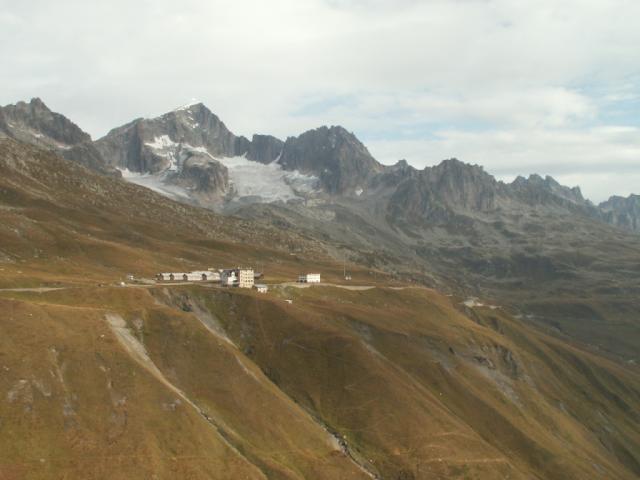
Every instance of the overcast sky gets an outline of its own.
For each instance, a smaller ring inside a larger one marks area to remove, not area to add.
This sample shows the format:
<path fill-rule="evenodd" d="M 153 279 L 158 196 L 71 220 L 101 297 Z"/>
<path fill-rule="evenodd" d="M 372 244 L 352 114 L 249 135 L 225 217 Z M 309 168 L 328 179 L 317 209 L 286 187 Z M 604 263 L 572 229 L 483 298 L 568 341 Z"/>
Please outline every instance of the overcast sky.
<path fill-rule="evenodd" d="M 283 138 L 323 124 L 340 124 L 354 132 L 383 164 L 403 158 L 418 168 L 452 157 L 483 165 L 487 171 L 505 180 L 532 173 L 548 174 L 569 185 L 580 185 L 588 198 L 598 202 L 612 194 L 640 193 L 640 0 L 170 0 L 0 0 L 0 104 L 7 104 L 37 96 L 96 137 L 136 117 L 156 116 L 196 98 L 209 106 L 236 134 L 270 133 Z"/>

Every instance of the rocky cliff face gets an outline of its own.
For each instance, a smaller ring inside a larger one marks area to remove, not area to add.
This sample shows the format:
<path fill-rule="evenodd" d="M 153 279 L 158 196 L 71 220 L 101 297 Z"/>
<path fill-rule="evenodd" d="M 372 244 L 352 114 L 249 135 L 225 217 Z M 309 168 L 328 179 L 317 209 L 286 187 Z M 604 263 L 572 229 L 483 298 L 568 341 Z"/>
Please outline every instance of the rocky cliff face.
<path fill-rule="evenodd" d="M 0 107 L 0 133 L 20 141 L 51 150 L 64 157 L 100 173 L 112 176 L 120 176 L 118 171 L 106 165 L 104 160 L 93 144 L 90 135 L 64 116 L 49 109 L 41 99 L 35 98 L 28 102 L 18 102 L 17 104 Z"/>
<path fill-rule="evenodd" d="M 268 135 L 253 135 L 252 140 L 249 145 L 248 148 L 247 158 L 254 161 L 267 164 L 272 162 L 280 158 L 285 143 L 275 137 Z"/>
<path fill-rule="evenodd" d="M 570 188 L 559 184 L 556 180 L 549 176 L 544 177 L 534 174 L 526 178 L 521 176 L 515 179 L 509 186 L 512 195 L 518 198 L 522 201 L 534 205 L 553 205 L 573 209 L 577 208 L 592 211 L 595 215 L 595 210 L 592 204 L 583 197 L 579 187 Z"/>
<path fill-rule="evenodd" d="M 465 164 L 456 159 L 442 161 L 439 165 L 418 171 L 403 164 L 397 165 L 389 172 L 393 177 L 393 182 L 397 182 L 395 191 L 389 200 L 388 209 L 390 219 L 432 223 L 448 222 L 455 216 L 463 214 L 489 213 L 498 207 L 499 200 L 505 193 L 505 186 L 478 166 Z"/>
<path fill-rule="evenodd" d="M 114 130 L 96 142 L 96 146 L 108 163 L 116 167 L 139 173 L 156 175 L 166 173 L 164 181 L 174 181 L 179 179 L 182 184 L 188 176 L 193 183 L 196 172 L 201 172 L 202 161 L 195 170 L 191 161 L 191 172 L 182 173 L 189 152 L 199 152 L 210 157 L 207 161 L 210 169 L 218 161 L 226 158 L 244 156 L 248 160 L 267 165 L 275 162 L 284 170 L 318 177 L 321 189 L 330 194 L 359 196 L 366 187 L 368 181 L 384 169 L 356 137 L 341 127 L 322 127 L 288 139 L 284 142 L 270 135 L 254 135 L 251 140 L 233 134 L 219 118 L 200 103 L 178 109 L 154 119 L 138 119 Z M 219 188 L 219 194 L 230 191 L 229 176 L 222 173 L 222 165 L 217 165 L 213 184 L 209 181 L 212 177 L 206 173 L 203 182 L 210 188 Z"/>
<path fill-rule="evenodd" d="M 178 151 L 183 147 L 200 149 L 215 157 L 230 157 L 247 153 L 242 147 L 246 140 L 231 133 L 224 123 L 201 103 L 178 109 L 153 119 L 138 119 L 126 125 L 112 130 L 104 137 L 96 141 L 96 146 L 103 156 L 111 165 L 121 168 L 125 168 L 133 172 L 148 173 L 157 173 L 164 170 L 177 170 L 184 160 Z"/>
<path fill-rule="evenodd" d="M 223 197 L 232 190 L 231 180 L 228 170 L 222 163 L 223 159 L 244 156 L 249 160 L 265 164 L 271 163 L 280 156 L 284 143 L 276 138 L 268 135 L 254 135 L 252 140 L 234 135 L 220 119 L 203 104 L 199 103 L 180 108 L 154 119 L 139 119 L 113 130 L 96 142 L 96 146 L 110 165 L 136 173 L 157 176 L 157 182 L 174 185 L 184 188 L 188 197 L 205 206 L 213 207 L 219 205 Z"/>
<path fill-rule="evenodd" d="M 339 126 L 323 127 L 306 132 L 297 137 L 289 137 L 285 143 L 279 163 L 286 169 L 316 174 L 320 179 L 322 185 L 329 194 L 355 195 L 361 194 L 369 180 L 377 173 L 381 172 L 383 168 L 371 155 L 363 144 L 351 133 Z"/>
<path fill-rule="evenodd" d="M 607 201 L 600 204 L 599 208 L 605 220 L 611 224 L 624 229 L 636 232 L 640 232 L 640 195 L 632 195 L 626 198 L 618 196 L 613 196 Z"/>
<path fill-rule="evenodd" d="M 2 107 L 2 112 L 8 132 L 16 139 L 30 143 L 62 148 L 90 141 L 90 135 L 83 131 L 74 123 L 62 115 L 51 111 L 40 98 L 34 98 L 29 103 L 23 102 Z"/>
<path fill-rule="evenodd" d="M 219 162 L 212 159 L 207 154 L 195 153 L 187 157 L 180 172 L 175 176 L 174 183 L 198 195 L 200 201 L 214 201 L 218 200 L 229 191 L 229 176 L 228 169 Z"/>
<path fill-rule="evenodd" d="M 609 223 L 627 228 L 632 222 L 633 213 L 622 212 L 619 221 L 615 221 L 615 211 L 623 208 L 621 202 L 615 203 L 619 208 L 611 207 L 612 213 L 605 217 L 601 210 L 583 197 L 579 187 L 570 188 L 560 184 L 550 176 L 544 178 L 535 174 L 528 177 L 519 177 L 509 184 L 498 181 L 478 166 L 466 164 L 455 159 L 442 161 L 439 165 L 419 171 L 402 162 L 387 168 L 377 183 L 396 187 L 389 204 L 392 215 L 423 221 L 438 219 L 444 221 L 450 221 L 453 215 L 502 215 L 515 214 L 538 208 L 556 213 L 561 212 L 581 214 L 597 219 L 604 219 Z"/>

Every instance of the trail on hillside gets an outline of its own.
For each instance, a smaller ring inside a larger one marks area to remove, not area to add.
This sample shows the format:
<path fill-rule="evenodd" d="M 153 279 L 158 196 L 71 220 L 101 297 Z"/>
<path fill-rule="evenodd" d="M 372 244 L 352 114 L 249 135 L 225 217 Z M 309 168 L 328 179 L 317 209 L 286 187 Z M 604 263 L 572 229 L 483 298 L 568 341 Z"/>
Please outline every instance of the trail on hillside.
<path fill-rule="evenodd" d="M 212 426 L 218 435 L 227 446 L 256 470 L 256 474 L 261 478 L 267 479 L 264 473 L 239 450 L 230 440 L 229 429 L 221 428 L 220 421 L 212 418 L 209 414 L 205 412 L 196 404 L 182 391 L 170 382 L 157 367 L 151 359 L 146 351 L 145 347 L 139 342 L 131 332 L 122 316 L 114 313 L 108 313 L 104 315 L 109 326 L 123 348 L 136 362 L 142 366 L 158 380 L 172 391 L 178 395 Z"/>

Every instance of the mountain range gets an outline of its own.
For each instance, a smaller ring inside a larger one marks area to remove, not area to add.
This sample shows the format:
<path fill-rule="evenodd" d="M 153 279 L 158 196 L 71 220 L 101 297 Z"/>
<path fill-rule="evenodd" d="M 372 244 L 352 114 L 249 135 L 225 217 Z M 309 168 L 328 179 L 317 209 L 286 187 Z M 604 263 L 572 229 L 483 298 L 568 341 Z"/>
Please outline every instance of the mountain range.
<path fill-rule="evenodd" d="M 291 234 L 320 240 L 334 257 L 381 270 L 400 278 L 460 294 L 474 295 L 513 307 L 522 318 L 629 362 L 636 358 L 640 329 L 627 312 L 640 310 L 640 238 L 638 234 L 639 196 L 615 197 L 597 206 L 583 198 L 579 188 L 564 187 L 550 177 L 519 177 L 509 184 L 497 180 L 481 167 L 453 159 L 419 170 L 402 160 L 391 166 L 381 165 L 355 136 L 340 126 L 321 127 L 282 141 L 269 135 L 254 135 L 251 140 L 232 133 L 220 119 L 201 103 L 189 104 L 153 119 L 140 118 L 115 129 L 96 141 L 63 115 L 51 112 L 39 98 L 0 108 L 0 134 L 45 148 L 98 172 L 144 186 L 175 200 L 274 227 Z"/>
<path fill-rule="evenodd" d="M 181 198 L 208 208 L 222 209 L 243 199 L 245 177 L 233 171 L 243 168 L 227 159 L 240 158 L 281 169 L 282 188 L 291 187 L 293 198 L 316 199 L 347 198 L 377 196 L 381 187 L 394 190 L 389 212 L 408 207 L 411 212 L 422 214 L 426 210 L 467 208 L 482 211 L 500 208 L 505 202 L 553 205 L 588 214 L 594 218 L 630 231 L 640 231 L 638 194 L 625 198 L 615 196 L 597 206 L 584 199 L 578 187 L 570 188 L 560 185 L 551 177 L 542 178 L 535 174 L 527 178 L 519 177 L 510 184 L 495 181 L 480 168 L 451 159 L 438 166 L 418 170 L 401 160 L 394 166 L 381 165 L 354 135 L 341 126 L 321 127 L 283 141 L 270 135 L 254 135 L 251 139 L 233 134 L 221 120 L 202 103 L 189 104 L 156 118 L 140 118 L 112 130 L 105 136 L 95 141 L 77 125 L 62 115 L 51 111 L 38 97 L 30 101 L 0 107 L 0 134 L 53 150 L 98 172 L 116 175 L 123 171 L 135 176 L 155 176 L 158 184 L 172 185 L 183 189 Z M 311 184 L 297 185 L 293 178 L 297 175 L 308 176 Z M 254 195 L 251 202 L 270 202 L 274 198 Z M 438 202 L 432 202 L 431 193 L 438 195 Z M 293 200 L 285 195 L 276 200 Z"/>

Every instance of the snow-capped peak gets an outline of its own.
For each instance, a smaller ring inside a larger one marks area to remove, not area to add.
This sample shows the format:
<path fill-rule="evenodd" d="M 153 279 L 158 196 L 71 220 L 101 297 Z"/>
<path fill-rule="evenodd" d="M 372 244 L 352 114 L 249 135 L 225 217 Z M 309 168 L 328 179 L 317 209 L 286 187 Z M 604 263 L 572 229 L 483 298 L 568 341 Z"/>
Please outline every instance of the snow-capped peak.
<path fill-rule="evenodd" d="M 196 98 L 192 98 L 190 102 L 177 108 L 173 110 L 175 112 L 185 110 L 187 110 L 193 106 L 198 104 L 200 103 Z"/>

